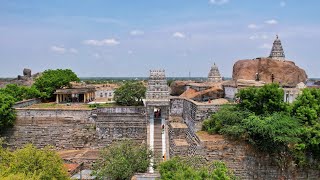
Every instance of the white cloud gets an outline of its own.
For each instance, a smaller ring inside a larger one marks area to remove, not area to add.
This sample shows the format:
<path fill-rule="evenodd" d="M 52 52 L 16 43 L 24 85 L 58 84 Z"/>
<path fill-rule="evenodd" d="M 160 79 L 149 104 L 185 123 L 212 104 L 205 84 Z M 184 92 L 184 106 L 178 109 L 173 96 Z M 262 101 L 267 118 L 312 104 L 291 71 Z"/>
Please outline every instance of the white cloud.
<path fill-rule="evenodd" d="M 256 34 L 253 35 L 248 38 L 251 40 L 264 39 L 262 40 L 268 39 L 268 36 L 265 34 L 260 34 L 262 35 Z"/>
<path fill-rule="evenodd" d="M 249 24 L 248 27 L 250 29 L 258 29 L 260 27 L 258 25 L 254 24 Z"/>
<path fill-rule="evenodd" d="M 130 35 L 135 36 L 143 35 L 144 33 L 144 31 L 138 30 L 132 30 L 130 33 Z"/>
<path fill-rule="evenodd" d="M 176 38 L 185 38 L 185 34 L 181 32 L 175 32 L 172 36 Z"/>
<path fill-rule="evenodd" d="M 94 53 L 93 56 L 94 57 L 98 59 L 102 57 L 101 56 L 99 53 Z"/>
<path fill-rule="evenodd" d="M 56 46 L 52 46 L 51 45 L 50 50 L 56 53 L 58 53 L 62 54 L 66 52 L 66 49 L 63 47 Z"/>
<path fill-rule="evenodd" d="M 98 46 L 102 46 L 107 45 L 112 46 L 120 44 L 120 42 L 113 38 L 109 39 L 97 40 L 85 40 L 83 43 L 87 45 Z"/>
<path fill-rule="evenodd" d="M 225 4 L 229 2 L 229 0 L 209 0 L 209 4 L 216 5 L 221 5 Z"/>
<path fill-rule="evenodd" d="M 69 51 L 69 52 L 73 54 L 77 54 L 78 52 L 78 50 L 74 48 L 70 48 Z"/>
<path fill-rule="evenodd" d="M 273 25 L 278 24 L 278 21 L 274 19 L 270 19 L 270 20 L 265 21 L 266 24 Z"/>
<path fill-rule="evenodd" d="M 128 50 L 127 54 L 128 53 L 129 54 L 133 54 L 133 51 L 132 50 Z"/>
<path fill-rule="evenodd" d="M 280 3 L 280 7 L 285 7 L 286 6 L 286 2 L 285 1 L 281 1 Z"/>
<path fill-rule="evenodd" d="M 259 48 L 264 49 L 271 49 L 272 47 L 272 45 L 267 43 L 262 44 Z"/>

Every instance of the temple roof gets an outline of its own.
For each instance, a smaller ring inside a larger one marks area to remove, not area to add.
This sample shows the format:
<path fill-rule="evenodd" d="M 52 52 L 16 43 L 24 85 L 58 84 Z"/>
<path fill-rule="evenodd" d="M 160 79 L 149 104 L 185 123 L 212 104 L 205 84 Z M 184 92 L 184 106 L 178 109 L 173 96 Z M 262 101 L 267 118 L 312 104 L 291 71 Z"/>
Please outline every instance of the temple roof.
<path fill-rule="evenodd" d="M 208 81 L 211 82 L 218 82 L 222 81 L 222 79 L 218 68 L 216 64 L 214 63 L 213 67 L 212 65 L 210 72 L 209 70 L 208 79 Z"/>
<path fill-rule="evenodd" d="M 269 57 L 273 59 L 280 60 L 285 60 L 285 54 L 282 46 L 281 41 L 278 36 L 279 35 L 277 35 L 275 40 L 274 40 L 270 55 Z"/>

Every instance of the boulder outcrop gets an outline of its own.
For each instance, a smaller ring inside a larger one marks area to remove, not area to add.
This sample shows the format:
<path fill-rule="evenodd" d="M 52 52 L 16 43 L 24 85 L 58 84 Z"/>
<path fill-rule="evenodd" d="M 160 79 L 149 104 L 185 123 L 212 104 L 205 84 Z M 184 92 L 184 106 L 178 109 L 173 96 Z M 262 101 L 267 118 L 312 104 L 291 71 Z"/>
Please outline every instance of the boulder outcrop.
<path fill-rule="evenodd" d="M 252 60 L 240 60 L 235 63 L 233 67 L 233 80 L 237 81 L 238 79 L 251 80 L 256 80 L 263 81 L 267 83 L 276 82 L 282 85 L 287 86 L 295 86 L 301 82 L 306 82 L 307 78 L 306 72 L 302 69 L 295 65 L 295 63 L 291 61 L 280 61 L 269 58 L 257 58 Z"/>

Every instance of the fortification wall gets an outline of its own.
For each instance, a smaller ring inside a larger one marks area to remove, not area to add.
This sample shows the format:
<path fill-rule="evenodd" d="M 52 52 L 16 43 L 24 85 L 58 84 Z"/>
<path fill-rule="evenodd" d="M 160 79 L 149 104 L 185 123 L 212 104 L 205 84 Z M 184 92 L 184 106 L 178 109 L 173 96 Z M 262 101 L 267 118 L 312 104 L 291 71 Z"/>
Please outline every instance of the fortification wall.
<path fill-rule="evenodd" d="M 14 127 L 6 131 L 3 136 L 5 136 L 10 146 L 14 148 L 23 146 L 25 144 L 32 143 L 38 147 L 43 147 L 47 145 L 52 145 L 59 149 L 71 149 L 94 148 L 103 147 L 110 144 L 112 141 L 124 138 L 130 138 L 139 141 L 146 140 L 146 122 L 142 107 L 112 107 L 110 108 L 102 108 L 97 110 L 81 109 L 82 110 L 75 109 L 71 110 L 61 109 L 39 109 L 17 108 L 17 118 Z"/>
<path fill-rule="evenodd" d="M 209 135 L 203 132 L 199 133 L 203 120 L 209 117 L 212 112 L 216 112 L 219 108 L 219 105 L 201 105 L 191 100 L 177 98 L 175 99 L 171 99 L 170 114 L 176 116 L 181 116 L 180 124 L 178 127 L 176 122 L 169 122 L 169 131 L 170 157 L 177 156 L 184 156 L 184 157 L 200 155 L 209 161 L 224 161 L 228 167 L 234 170 L 235 174 L 242 179 L 246 179 L 250 180 L 257 179 L 291 179 L 296 180 L 301 179 L 320 179 L 320 171 L 313 169 L 300 169 L 289 163 L 287 167 L 281 168 L 274 161 L 276 157 L 271 157 L 268 155 L 255 151 L 253 147 L 244 142 L 240 142 L 227 139 L 220 135 Z M 187 127 L 183 126 L 184 123 Z M 180 119 L 176 117 L 175 119 Z"/>

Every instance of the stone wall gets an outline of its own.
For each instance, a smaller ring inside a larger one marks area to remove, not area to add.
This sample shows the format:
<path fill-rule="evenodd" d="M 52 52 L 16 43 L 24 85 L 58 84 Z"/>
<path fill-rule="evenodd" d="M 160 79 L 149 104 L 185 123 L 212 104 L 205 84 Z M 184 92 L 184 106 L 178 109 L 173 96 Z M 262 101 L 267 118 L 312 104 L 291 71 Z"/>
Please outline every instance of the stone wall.
<path fill-rule="evenodd" d="M 244 142 L 233 141 L 225 138 L 220 135 L 208 135 L 207 133 L 199 131 L 202 123 L 211 114 L 219 109 L 219 105 L 207 105 L 198 103 L 191 100 L 178 98 L 174 99 L 171 99 L 171 107 L 170 111 L 171 115 L 178 116 L 170 119 L 176 119 L 169 122 L 169 131 L 170 157 L 179 156 L 184 156 L 184 157 L 200 155 L 209 161 L 224 161 L 228 167 L 234 170 L 235 174 L 242 179 L 263 179 L 267 180 L 272 179 L 291 179 L 296 180 L 301 179 L 320 179 L 320 171 L 312 169 L 300 169 L 291 164 L 286 168 L 280 168 L 275 164 L 274 157 L 255 151 L 251 146 Z M 181 119 L 178 122 L 177 119 Z"/>
<path fill-rule="evenodd" d="M 236 175 L 243 179 L 263 179 L 267 180 L 272 179 L 292 179 L 296 180 L 301 179 L 301 180 L 308 179 L 310 180 L 315 179 L 320 179 L 320 171 L 312 169 L 301 169 L 297 168 L 292 164 L 285 168 L 280 168 L 276 165 L 274 161 L 275 157 L 271 157 L 267 154 L 263 154 L 254 150 L 251 146 L 244 142 L 239 142 L 227 139 L 220 135 L 209 135 L 205 134 L 199 134 L 200 141 L 201 141 L 200 145 L 203 150 L 202 155 L 210 161 L 224 161 L 229 168 L 233 169 Z"/>
<path fill-rule="evenodd" d="M 14 128 L 9 129 L 3 134 L 7 139 L 10 147 L 20 147 L 28 143 L 32 143 L 38 147 L 43 147 L 47 145 L 52 145 L 59 149 L 72 149 L 93 148 L 97 148 L 108 145 L 113 141 L 125 138 L 130 138 L 139 141 L 146 141 L 146 121 L 143 107 L 113 107 L 111 108 L 103 108 L 95 110 L 81 109 L 66 110 L 64 109 L 39 109 L 17 108 L 17 117 Z"/>
<path fill-rule="evenodd" d="M 41 101 L 41 99 L 40 99 L 34 98 L 36 99 L 32 99 L 16 102 L 13 106 L 13 108 L 21 108 L 30 106 L 34 104 L 40 103 Z"/>

